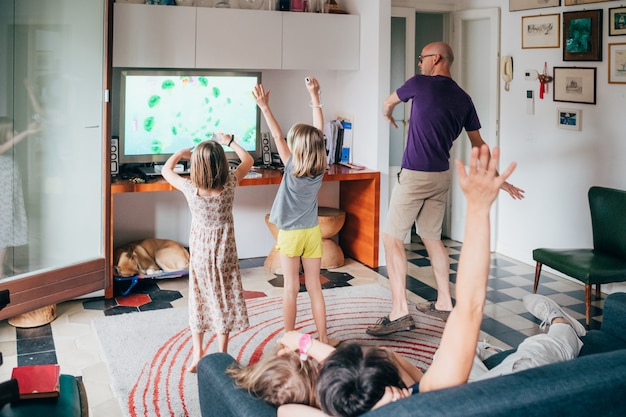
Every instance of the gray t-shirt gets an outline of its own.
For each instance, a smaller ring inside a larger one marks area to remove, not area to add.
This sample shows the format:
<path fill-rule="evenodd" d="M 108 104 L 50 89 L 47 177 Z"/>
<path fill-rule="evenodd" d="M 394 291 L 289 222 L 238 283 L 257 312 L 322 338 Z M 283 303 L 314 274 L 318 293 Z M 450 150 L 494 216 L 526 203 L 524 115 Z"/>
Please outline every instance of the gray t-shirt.
<path fill-rule="evenodd" d="M 282 179 L 270 213 L 270 221 L 276 225 L 280 230 L 296 230 L 314 227 L 318 224 L 318 194 L 324 174 L 313 177 L 297 177 L 293 175 L 293 167 L 291 156 L 286 162 Z"/>

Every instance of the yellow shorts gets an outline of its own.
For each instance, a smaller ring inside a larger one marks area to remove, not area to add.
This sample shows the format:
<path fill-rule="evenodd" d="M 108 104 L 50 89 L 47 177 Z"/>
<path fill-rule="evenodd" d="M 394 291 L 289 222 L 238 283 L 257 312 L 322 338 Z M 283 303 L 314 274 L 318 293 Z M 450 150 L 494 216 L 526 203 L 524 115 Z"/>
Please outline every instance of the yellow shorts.
<path fill-rule="evenodd" d="M 322 239 L 320 226 L 317 225 L 311 228 L 292 230 L 279 230 L 277 238 L 276 250 L 282 254 L 291 257 L 314 258 L 322 258 Z"/>

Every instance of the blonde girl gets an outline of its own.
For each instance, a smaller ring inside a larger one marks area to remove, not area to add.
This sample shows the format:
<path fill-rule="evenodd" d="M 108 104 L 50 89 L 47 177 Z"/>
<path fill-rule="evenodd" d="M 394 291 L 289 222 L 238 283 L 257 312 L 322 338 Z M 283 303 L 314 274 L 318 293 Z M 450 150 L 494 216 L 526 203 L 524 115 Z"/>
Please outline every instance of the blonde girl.
<path fill-rule="evenodd" d="M 278 354 L 279 347 L 276 348 L 263 355 L 259 361 L 247 367 L 236 365 L 227 369 L 227 373 L 233 378 L 237 386 L 255 394 L 259 398 L 277 407 L 286 404 L 300 404 L 313 407 L 317 407 L 315 392 L 318 372 L 316 363 L 310 358 L 302 360 L 296 351 L 286 351 Z"/>
<path fill-rule="evenodd" d="M 319 340 L 325 343 L 336 344 L 338 341 L 329 341 L 327 334 L 325 305 L 320 282 L 320 272 L 322 252 L 321 232 L 318 222 L 318 202 L 317 197 L 327 165 L 325 145 L 323 133 L 323 115 L 320 102 L 319 85 L 314 77 L 306 77 L 306 86 L 310 96 L 310 105 L 313 110 L 313 126 L 306 124 L 296 124 L 290 129 L 285 142 L 282 131 L 269 106 L 269 93 L 262 85 L 256 85 L 252 94 L 265 118 L 284 167 L 284 174 L 270 213 L 270 221 L 279 228 L 276 247 L 279 252 L 284 281 L 283 315 L 285 331 L 294 330 L 297 311 L 297 298 L 300 286 L 299 280 L 300 262 L 303 266 L 305 277 L 305 285 L 311 301 L 313 316 Z"/>
<path fill-rule="evenodd" d="M 189 319 L 193 345 L 193 359 L 187 371 L 195 373 L 199 361 L 205 354 L 203 343 L 204 332 L 211 331 L 217 334 L 218 352 L 227 352 L 230 331 L 241 331 L 249 326 L 236 246 L 232 211 L 235 186 L 249 171 L 253 163 L 253 158 L 235 141 L 234 136 L 218 133 L 216 141 L 210 140 L 199 143 L 193 152 L 189 148 L 178 151 L 169 158 L 162 169 L 162 175 L 171 185 L 183 193 L 188 203 L 192 216 L 189 244 L 190 250 L 189 281 Z M 242 161 L 234 172 L 229 172 L 229 164 L 221 145 L 230 146 Z M 174 172 L 174 168 L 181 159 L 190 159 L 190 178 L 183 177 Z"/>

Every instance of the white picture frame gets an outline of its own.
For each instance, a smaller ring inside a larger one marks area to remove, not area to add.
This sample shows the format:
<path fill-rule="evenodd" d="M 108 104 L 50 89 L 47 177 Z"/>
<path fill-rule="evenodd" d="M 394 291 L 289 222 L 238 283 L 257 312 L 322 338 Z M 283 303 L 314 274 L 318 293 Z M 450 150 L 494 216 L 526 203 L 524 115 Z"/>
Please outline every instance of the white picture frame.
<path fill-rule="evenodd" d="M 561 108 L 557 108 L 557 126 L 562 129 L 565 129 L 579 131 L 582 129 L 582 109 Z"/>

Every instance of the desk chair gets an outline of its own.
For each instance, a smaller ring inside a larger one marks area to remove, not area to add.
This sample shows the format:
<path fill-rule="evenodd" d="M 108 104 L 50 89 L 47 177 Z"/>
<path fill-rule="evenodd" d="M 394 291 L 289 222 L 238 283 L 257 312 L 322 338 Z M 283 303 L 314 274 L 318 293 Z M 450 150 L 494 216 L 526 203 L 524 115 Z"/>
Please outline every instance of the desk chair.
<path fill-rule="evenodd" d="M 536 262 L 536 267 L 533 292 L 537 291 L 542 265 L 546 265 L 585 284 L 586 325 L 590 326 L 591 286 L 596 285 L 596 298 L 601 299 L 601 284 L 626 281 L 626 191 L 594 186 L 589 189 L 588 194 L 591 216 L 593 239 L 593 248 L 573 249 L 557 249 L 539 248 L 533 250 L 533 258 Z"/>

